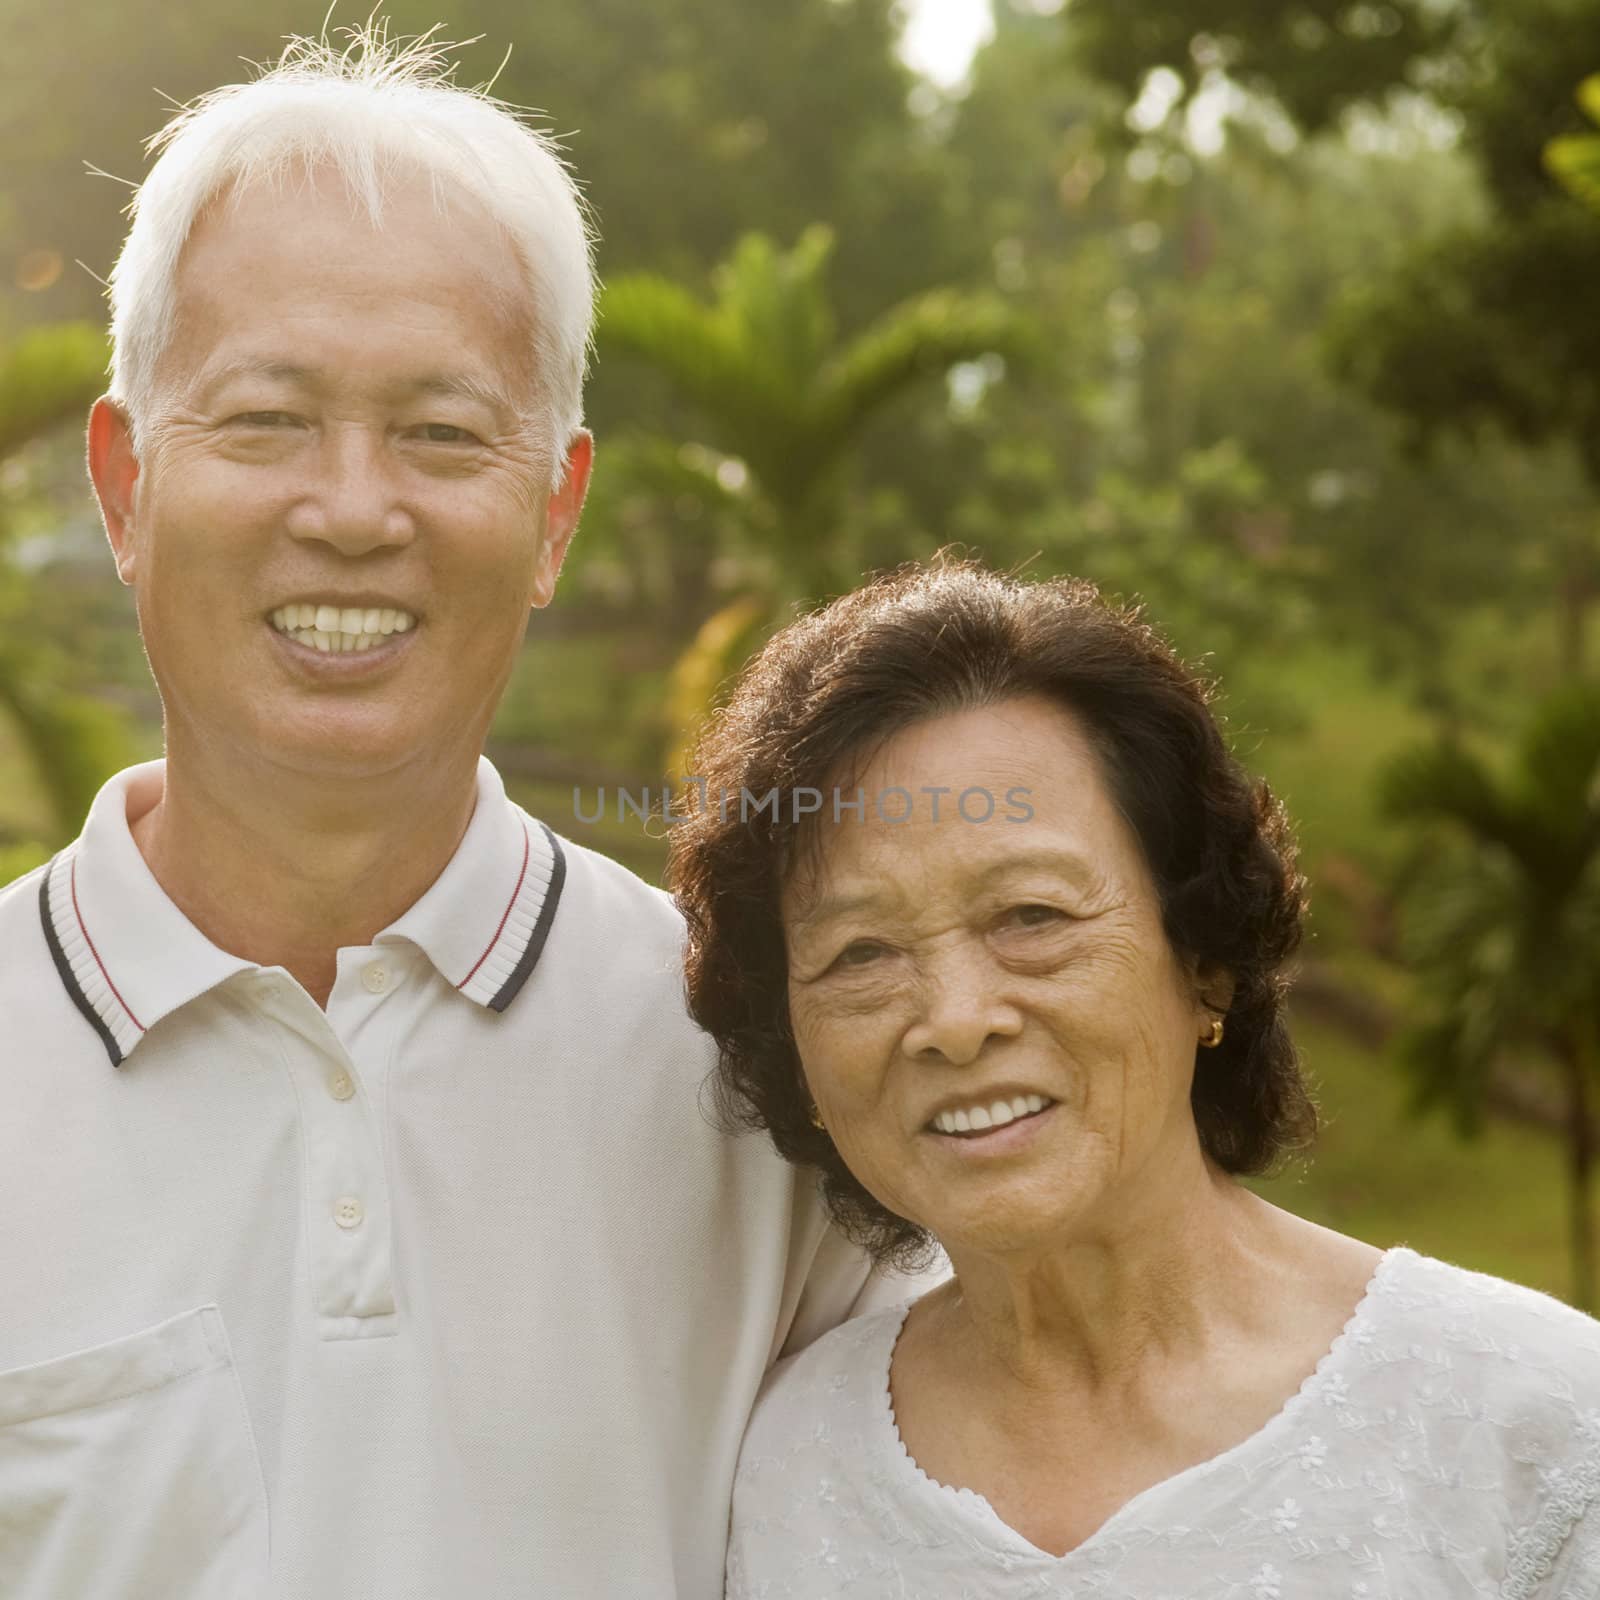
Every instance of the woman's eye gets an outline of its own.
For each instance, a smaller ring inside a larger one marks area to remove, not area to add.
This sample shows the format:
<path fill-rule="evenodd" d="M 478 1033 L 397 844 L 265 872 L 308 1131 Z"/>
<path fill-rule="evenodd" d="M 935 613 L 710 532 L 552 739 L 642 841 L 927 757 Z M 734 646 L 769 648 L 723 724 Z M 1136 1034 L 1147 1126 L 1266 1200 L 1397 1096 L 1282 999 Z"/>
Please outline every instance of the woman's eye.
<path fill-rule="evenodd" d="M 837 968 L 859 968 L 871 963 L 884 953 L 884 946 L 871 941 L 858 940 L 845 947 L 835 959 L 833 965 Z"/>

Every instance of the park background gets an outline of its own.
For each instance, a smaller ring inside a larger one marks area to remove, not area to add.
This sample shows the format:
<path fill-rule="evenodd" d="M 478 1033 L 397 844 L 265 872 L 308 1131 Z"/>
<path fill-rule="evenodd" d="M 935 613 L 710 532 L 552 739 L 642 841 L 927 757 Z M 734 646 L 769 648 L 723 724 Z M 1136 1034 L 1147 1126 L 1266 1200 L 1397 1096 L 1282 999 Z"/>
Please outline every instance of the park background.
<path fill-rule="evenodd" d="M 1278 1203 L 1381 1245 L 1397 1242 L 1594 1304 L 1590 1179 L 1600 1098 L 1600 704 L 1590 636 L 1600 586 L 1600 220 L 1595 150 L 1600 0 L 920 0 L 433 0 L 387 7 L 392 30 L 461 39 L 459 80 L 486 82 L 563 137 L 596 214 L 604 291 L 588 408 L 600 446 L 593 492 L 554 606 L 536 616 L 490 747 L 515 796 L 559 831 L 660 878 L 664 829 L 618 809 L 681 768 L 683 738 L 743 658 L 795 608 L 951 543 L 1011 571 L 1082 575 L 1133 601 L 1212 674 L 1233 747 L 1284 798 L 1299 828 L 1312 912 L 1293 1016 L 1326 1123 L 1316 1155 L 1259 1184 Z M 8 51 L 0 76 L 0 883 L 26 872 L 71 838 L 106 774 L 159 751 L 159 709 L 82 473 L 82 415 L 104 382 L 103 291 L 147 138 L 171 108 L 325 25 L 301 0 L 72 0 L 50 7 L 0 0 Z"/>

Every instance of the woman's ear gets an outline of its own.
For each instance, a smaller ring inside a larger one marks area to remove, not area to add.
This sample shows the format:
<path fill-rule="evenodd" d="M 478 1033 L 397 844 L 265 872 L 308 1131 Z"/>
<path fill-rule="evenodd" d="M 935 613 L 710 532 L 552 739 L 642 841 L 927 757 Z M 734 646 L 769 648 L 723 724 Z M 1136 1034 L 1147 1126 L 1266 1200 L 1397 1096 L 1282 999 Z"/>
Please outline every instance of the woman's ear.
<path fill-rule="evenodd" d="M 1235 976 L 1230 971 L 1216 963 L 1197 963 L 1193 969 L 1193 980 L 1199 1002 L 1210 1012 L 1218 1016 L 1226 1015 L 1231 1006 L 1236 988 Z"/>

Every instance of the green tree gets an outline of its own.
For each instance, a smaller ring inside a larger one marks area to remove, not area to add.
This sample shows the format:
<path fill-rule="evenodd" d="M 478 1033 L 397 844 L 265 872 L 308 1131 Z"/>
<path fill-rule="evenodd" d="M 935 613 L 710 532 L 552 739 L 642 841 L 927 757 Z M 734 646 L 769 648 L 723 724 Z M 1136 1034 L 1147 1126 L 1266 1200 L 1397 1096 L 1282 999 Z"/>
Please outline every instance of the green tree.
<path fill-rule="evenodd" d="M 1587 479 L 1591 502 L 1582 523 L 1516 525 L 1516 538 L 1539 544 L 1558 613 L 1560 666 L 1569 677 L 1584 670 L 1591 613 L 1600 596 L 1600 333 L 1600 311 L 1590 290 L 1600 276 L 1600 219 L 1566 192 L 1545 167 L 1545 146 L 1584 128 L 1572 95 L 1574 76 L 1600 60 L 1600 0 L 1386 0 L 1350 5 L 1330 0 L 1292 6 L 1255 0 L 1155 0 L 1129 28 L 1116 29 L 1109 0 L 1089 0 L 1070 9 L 1079 48 L 1092 67 L 1131 95 L 1158 66 L 1172 71 L 1184 91 L 1228 79 L 1269 100 L 1302 131 L 1332 128 L 1348 107 L 1391 104 L 1396 89 L 1419 93 L 1454 120 L 1482 196 L 1382 270 L 1357 277 L 1329 332 L 1335 370 L 1405 422 L 1410 445 L 1421 450 L 1448 436 L 1476 445 L 1487 435 L 1572 453 Z"/>
<path fill-rule="evenodd" d="M 1492 1073 L 1503 1055 L 1532 1051 L 1554 1064 L 1564 1100 L 1573 1299 L 1584 1310 L 1595 1307 L 1595 1238 L 1591 1189 L 1596 1152 L 1596 1092 L 1600 1087 L 1600 688 L 1586 682 L 1560 690 L 1538 709 L 1524 732 L 1509 770 L 1499 773 L 1458 743 L 1444 742 L 1407 751 L 1386 771 L 1383 798 L 1388 815 L 1430 827 L 1426 853 L 1404 893 L 1406 940 L 1428 1011 L 1401 1035 L 1400 1059 L 1415 1081 L 1415 1107 L 1445 1109 L 1464 1134 L 1480 1127 Z"/>
<path fill-rule="evenodd" d="M 0 712 L 11 724 L 52 816 L 48 839 L 12 840 L 0 855 L 0 877 L 12 876 L 73 835 L 99 785 L 127 757 L 128 745 L 120 717 L 88 693 L 69 651 L 40 624 L 40 578 L 15 559 L 13 530 L 0 520 Z M 0 352 L 0 468 L 67 419 L 77 417 L 104 385 L 106 350 L 102 335 L 86 324 L 70 324 L 32 330 Z"/>
<path fill-rule="evenodd" d="M 661 452 L 646 445 L 636 460 L 675 475 L 687 474 L 728 516 L 742 575 L 741 594 L 704 622 L 674 670 L 674 732 L 682 736 L 757 630 L 787 602 L 819 597 L 860 570 L 860 549 L 853 537 L 850 492 L 863 430 L 909 388 L 943 377 L 953 364 L 998 351 L 1020 357 L 1028 343 L 1020 317 L 996 295 L 932 289 L 889 308 L 850 338 L 842 338 L 824 279 L 834 241 L 830 228 L 816 224 L 787 252 L 762 234 L 747 234 L 714 273 L 710 304 L 660 274 L 630 274 L 611 281 L 602 298 L 597 344 L 604 355 L 632 357 L 662 373 L 696 415 L 698 450 Z"/>
<path fill-rule="evenodd" d="M 1545 164 L 1552 174 L 1567 190 L 1594 210 L 1600 210 L 1600 134 L 1586 133 L 1556 136 L 1544 147 Z M 1592 122 L 1600 123 L 1600 73 L 1584 79 L 1578 87 L 1576 97 L 1580 106 Z"/>

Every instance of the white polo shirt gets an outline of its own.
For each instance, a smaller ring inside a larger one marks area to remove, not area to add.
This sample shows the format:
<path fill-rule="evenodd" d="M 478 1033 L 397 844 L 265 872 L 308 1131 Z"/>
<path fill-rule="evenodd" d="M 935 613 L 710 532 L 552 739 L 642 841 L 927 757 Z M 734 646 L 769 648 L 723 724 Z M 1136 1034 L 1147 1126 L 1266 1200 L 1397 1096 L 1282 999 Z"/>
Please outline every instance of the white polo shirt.
<path fill-rule="evenodd" d="M 258 967 L 215 948 L 163 894 L 128 831 L 160 795 L 162 763 L 130 769 L 101 790 L 78 842 L 0 895 L 0 1594 L 11 1600 L 582 1600 L 718 1600 L 731 1486 L 742 1430 L 767 1367 L 852 1313 L 904 1299 L 919 1285 L 868 1276 L 864 1259 L 827 1226 L 810 1179 L 779 1161 L 764 1139 L 715 1132 L 702 1093 L 715 1053 L 683 1010 L 680 921 L 667 898 L 604 857 L 559 838 L 512 804 L 486 761 L 469 830 L 438 882 L 368 948 L 342 948 L 325 1013 L 283 969 Z"/>

